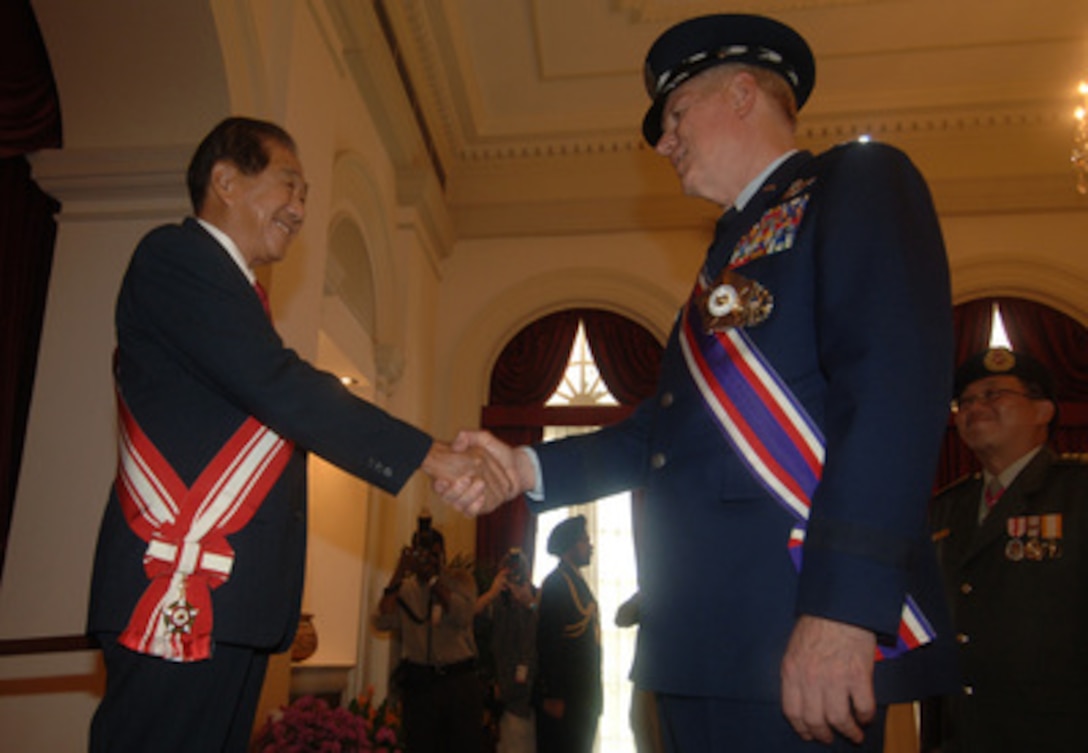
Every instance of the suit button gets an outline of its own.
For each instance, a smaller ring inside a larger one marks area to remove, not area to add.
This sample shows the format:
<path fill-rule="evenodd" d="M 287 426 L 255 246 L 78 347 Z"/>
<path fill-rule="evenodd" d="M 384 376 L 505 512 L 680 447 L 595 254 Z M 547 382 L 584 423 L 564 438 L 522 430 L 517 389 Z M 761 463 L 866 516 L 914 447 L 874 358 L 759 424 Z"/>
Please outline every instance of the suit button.
<path fill-rule="evenodd" d="M 664 453 L 654 453 L 650 459 L 650 465 L 654 470 L 658 470 L 662 468 L 666 465 L 666 457 Z"/>
<path fill-rule="evenodd" d="M 969 685 L 964 685 L 962 689 L 963 694 L 967 696 L 973 696 L 974 692 L 973 686 Z"/>
<path fill-rule="evenodd" d="M 660 402 L 661 407 L 667 408 L 671 406 L 674 401 L 674 394 L 670 392 L 666 392 L 661 395 Z"/>
<path fill-rule="evenodd" d="M 973 590 L 973 586 L 969 582 L 965 582 L 960 585 L 960 590 L 963 595 L 969 595 Z"/>
<path fill-rule="evenodd" d="M 967 645 L 970 641 L 970 636 L 964 633 L 957 633 L 956 638 L 957 643 L 961 645 Z"/>

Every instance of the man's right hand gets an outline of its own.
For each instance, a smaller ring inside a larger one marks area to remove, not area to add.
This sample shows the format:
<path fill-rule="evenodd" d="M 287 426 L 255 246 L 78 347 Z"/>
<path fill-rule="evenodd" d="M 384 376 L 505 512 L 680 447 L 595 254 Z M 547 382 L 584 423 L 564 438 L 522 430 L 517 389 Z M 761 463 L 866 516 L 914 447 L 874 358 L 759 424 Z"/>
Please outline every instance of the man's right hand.
<path fill-rule="evenodd" d="M 489 485 L 487 490 L 475 494 L 471 489 L 443 484 L 436 480 L 434 488 L 444 501 L 465 514 L 473 516 L 490 512 L 506 501 L 534 488 L 536 484 L 536 470 L 525 453 L 513 448 L 489 432 L 482 430 L 471 431 L 465 430 L 457 434 L 451 447 L 452 451 L 465 453 L 475 456 L 484 455 L 487 459 Z"/>
<path fill-rule="evenodd" d="M 517 495 L 511 478 L 504 467 L 489 453 L 479 447 L 463 444 L 456 448 L 447 443 L 435 440 L 422 463 L 422 470 L 432 478 L 434 490 L 449 504 L 465 512 L 476 514 L 493 510 L 505 501 Z"/>

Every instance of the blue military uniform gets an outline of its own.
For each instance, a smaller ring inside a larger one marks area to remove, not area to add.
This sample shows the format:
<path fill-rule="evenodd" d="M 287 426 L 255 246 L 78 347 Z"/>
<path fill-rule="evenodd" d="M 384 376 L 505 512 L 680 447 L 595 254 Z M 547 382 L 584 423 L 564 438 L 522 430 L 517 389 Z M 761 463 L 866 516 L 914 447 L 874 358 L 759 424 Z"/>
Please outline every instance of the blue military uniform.
<path fill-rule="evenodd" d="M 825 435 L 826 463 L 814 495 L 800 576 L 786 552 L 794 518 L 780 507 L 727 443 L 691 377 L 674 330 L 667 345 L 657 392 L 629 420 L 591 435 L 537 446 L 548 507 L 597 498 L 625 488 L 645 487 L 647 500 L 640 574 L 642 617 L 634 674 L 637 685 L 663 693 L 779 702 L 779 664 L 798 614 L 812 614 L 868 628 L 887 640 L 895 635 L 904 595 L 911 593 L 937 633 L 929 645 L 877 665 L 874 682 L 880 702 L 895 702 L 941 691 L 954 677 L 947 619 L 936 562 L 926 528 L 926 506 L 949 401 L 952 347 L 947 269 L 939 231 L 922 178 L 900 152 L 880 144 L 852 144 L 817 157 L 798 152 L 778 167 L 743 211 L 720 226 L 706 258 L 708 276 L 714 278 L 743 237 L 800 185 L 809 198 L 790 247 L 761 256 L 736 269 L 773 294 L 773 308 L 766 320 L 745 330 Z"/>
<path fill-rule="evenodd" d="M 781 663 L 799 616 L 809 615 L 864 628 L 876 635 L 882 658 L 875 665 L 873 684 L 879 705 L 940 693 L 955 682 L 954 648 L 925 512 L 951 397 L 952 337 L 949 279 L 943 241 L 928 189 L 908 157 L 890 145 L 853 143 L 819 155 L 781 150 L 721 217 L 696 286 L 666 345 L 657 392 L 626 421 L 593 434 L 535 447 L 543 474 L 544 507 L 576 503 L 639 487 L 647 493 L 640 556 L 641 621 L 633 677 L 637 686 L 661 694 L 667 744 L 693 750 L 778 751 L 822 748 L 798 736 L 782 714 Z M 751 140 L 768 149 L 780 148 L 776 137 L 744 133 L 739 105 L 733 131 L 711 140 L 706 119 L 684 130 L 686 115 L 666 112 L 671 93 L 713 65 L 730 63 L 770 70 L 786 82 L 799 109 L 812 91 L 816 71 L 810 48 L 796 32 L 770 18 L 723 14 L 683 21 L 660 36 L 647 55 L 646 83 L 652 102 L 642 129 L 651 146 L 664 137 L 663 117 L 672 130 L 666 145 L 683 179 L 700 160 L 685 150 Z M 724 190 L 684 185 L 699 196 L 736 200 Z M 715 93 L 696 89 L 690 108 Z M 865 741 L 874 750 L 882 737 L 874 732 Z"/>

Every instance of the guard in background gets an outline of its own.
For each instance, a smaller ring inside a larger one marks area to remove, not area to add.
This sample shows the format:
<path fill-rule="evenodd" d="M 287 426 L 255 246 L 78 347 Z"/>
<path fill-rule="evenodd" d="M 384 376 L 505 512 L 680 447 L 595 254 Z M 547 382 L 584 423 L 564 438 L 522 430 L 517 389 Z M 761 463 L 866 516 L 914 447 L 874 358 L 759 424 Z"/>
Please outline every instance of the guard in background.
<path fill-rule="evenodd" d="M 1005 752 L 1059 753 L 1085 750 L 1084 710 L 1088 707 L 1088 557 L 1088 464 L 1058 457 L 1046 444 L 1058 416 L 1050 373 L 1030 355 L 998 348 L 974 355 L 958 369 L 955 380 L 954 421 L 960 437 L 981 463 L 982 471 L 957 482 L 934 498 L 931 525 L 952 610 L 963 675 L 962 692 L 941 699 L 939 721 L 928 715 L 925 726 L 926 748 L 944 753 Z"/>
<path fill-rule="evenodd" d="M 547 542 L 547 551 L 560 559 L 558 565 L 543 581 L 541 589 L 537 643 L 539 665 L 537 715 L 537 748 L 539 753 L 592 753 L 602 703 L 600 629 L 597 601 L 579 571 L 590 563 L 593 550 L 586 528 L 586 517 L 579 515 L 567 519 L 552 529 Z"/>

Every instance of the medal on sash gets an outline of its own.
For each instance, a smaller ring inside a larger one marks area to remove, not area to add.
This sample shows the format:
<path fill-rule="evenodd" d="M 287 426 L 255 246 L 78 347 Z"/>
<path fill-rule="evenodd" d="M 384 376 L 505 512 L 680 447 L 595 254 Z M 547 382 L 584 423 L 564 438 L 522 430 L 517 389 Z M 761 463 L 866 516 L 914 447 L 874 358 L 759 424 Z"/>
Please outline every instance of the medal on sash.
<path fill-rule="evenodd" d="M 701 318 L 703 328 L 706 333 L 720 332 L 733 327 L 746 327 L 761 323 L 769 316 L 773 308 L 773 296 L 764 287 L 754 280 L 747 279 L 727 268 L 712 284 L 696 292 L 696 306 Z"/>
<path fill-rule="evenodd" d="M 1014 562 L 1018 562 L 1024 558 L 1024 544 L 1022 538 L 1026 531 L 1026 518 L 1022 516 L 1009 517 L 1006 522 L 1006 527 L 1009 538 L 1005 548 L 1005 555 L 1007 559 Z"/>
<path fill-rule="evenodd" d="M 117 643 L 139 653 L 179 662 L 201 661 L 211 656 L 213 622 L 211 592 L 229 580 L 235 557 L 227 537 L 247 524 L 279 478 L 294 449 L 293 443 L 283 439 L 251 417 L 236 430 L 191 486 L 186 484 L 141 428 L 118 391 L 118 467 L 115 490 L 130 530 L 147 543 L 143 563 L 148 583 Z"/>
<path fill-rule="evenodd" d="M 811 506 L 811 497 L 819 483 L 824 462 L 824 439 L 820 430 L 796 397 L 759 350 L 744 328 L 731 327 L 721 331 L 707 332 L 694 323 L 700 312 L 698 293 L 703 291 L 699 287 L 681 316 L 680 347 L 693 380 L 715 421 L 738 457 L 778 504 L 788 511 L 795 523 L 788 542 L 788 551 L 797 569 L 801 568 L 801 550 Z M 877 646 L 877 660 L 893 658 L 933 640 L 936 634 L 912 596 L 905 594 L 895 644 Z M 701 277 L 698 285 L 705 287 Z"/>

